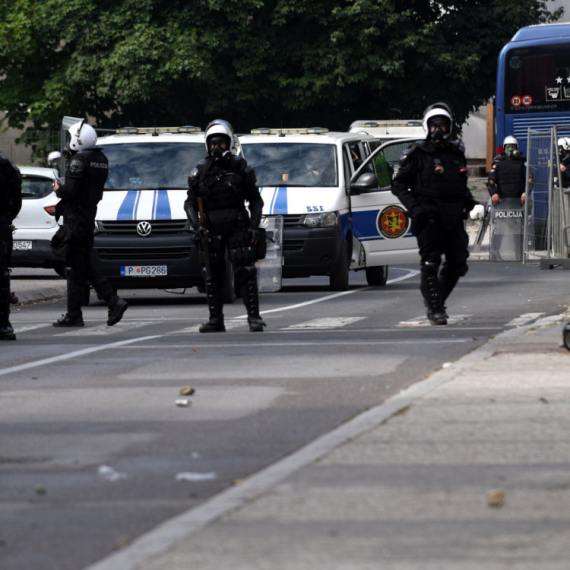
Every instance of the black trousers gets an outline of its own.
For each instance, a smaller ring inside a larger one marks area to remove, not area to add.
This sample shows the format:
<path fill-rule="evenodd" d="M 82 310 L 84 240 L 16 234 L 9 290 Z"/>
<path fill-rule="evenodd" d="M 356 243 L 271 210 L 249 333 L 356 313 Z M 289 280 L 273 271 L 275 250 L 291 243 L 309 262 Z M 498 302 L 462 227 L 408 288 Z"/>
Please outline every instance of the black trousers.
<path fill-rule="evenodd" d="M 77 211 L 66 211 L 65 223 L 70 227 L 73 235 L 69 251 L 65 258 L 66 272 L 68 283 L 68 313 L 80 312 L 83 296 L 83 292 L 89 284 L 94 288 L 100 298 L 104 299 L 107 305 L 115 295 L 114 291 L 104 276 L 93 268 L 91 257 L 94 240 L 94 223 L 96 208 Z"/>
<path fill-rule="evenodd" d="M 468 269 L 467 260 L 469 256 L 468 247 L 469 239 L 465 229 L 463 219 L 458 219 L 454 224 L 444 227 L 439 216 L 435 216 L 433 219 L 421 224 L 415 224 L 413 229 L 417 238 L 422 265 L 427 262 L 439 266 L 442 262 L 442 256 L 446 256 L 442 270 L 442 274 L 459 277 L 465 275 Z"/>

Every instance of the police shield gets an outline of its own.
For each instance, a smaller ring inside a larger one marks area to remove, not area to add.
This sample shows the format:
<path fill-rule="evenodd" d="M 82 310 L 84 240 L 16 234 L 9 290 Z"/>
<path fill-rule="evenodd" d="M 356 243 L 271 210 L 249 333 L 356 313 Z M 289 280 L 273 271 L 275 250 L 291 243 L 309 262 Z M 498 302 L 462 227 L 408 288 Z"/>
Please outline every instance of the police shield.
<path fill-rule="evenodd" d="M 503 198 L 499 204 L 491 207 L 490 218 L 490 261 L 522 261 L 523 252 L 524 213 L 520 198 Z"/>
<path fill-rule="evenodd" d="M 262 219 L 261 225 L 266 231 L 267 249 L 265 258 L 256 262 L 258 274 L 257 276 L 258 282 L 258 291 L 262 293 L 279 291 L 282 286 L 283 244 L 283 216 L 276 216 Z"/>

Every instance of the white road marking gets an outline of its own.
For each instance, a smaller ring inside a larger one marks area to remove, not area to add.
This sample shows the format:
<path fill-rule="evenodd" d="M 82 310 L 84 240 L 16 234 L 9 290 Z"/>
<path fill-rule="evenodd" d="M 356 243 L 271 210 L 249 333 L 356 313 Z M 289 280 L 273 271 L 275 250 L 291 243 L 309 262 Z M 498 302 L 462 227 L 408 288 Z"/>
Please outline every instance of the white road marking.
<path fill-rule="evenodd" d="M 232 320 L 225 320 L 224 323 L 226 330 L 229 330 L 241 327 L 245 327 L 248 323 L 242 320 L 230 319 Z M 199 329 L 200 325 L 194 325 L 194 326 L 174 331 L 167 333 L 169 335 L 184 334 L 195 333 L 199 333 Z"/>
<path fill-rule="evenodd" d="M 290 310 L 307 306 L 317 303 L 360 292 L 371 289 L 373 287 L 368 286 L 341 292 L 294 305 L 291 305 L 275 309 L 272 309 L 260 312 L 261 315 Z M 411 278 L 419 274 L 418 270 L 405 269 L 409 272 L 406 275 L 387 281 L 388 284 Z M 242 315 L 236 318 L 247 318 L 247 315 Z"/>
<path fill-rule="evenodd" d="M 507 323 L 505 326 L 511 326 L 516 327 L 524 325 L 529 323 L 535 320 L 545 313 L 527 313 L 523 314 Z"/>
<path fill-rule="evenodd" d="M 141 322 L 121 322 L 111 327 L 104 324 L 93 327 L 77 328 L 67 332 L 54 335 L 59 337 L 94 336 L 106 336 L 125 332 L 151 324 L 151 322 L 145 321 Z"/>
<path fill-rule="evenodd" d="M 163 335 L 155 335 L 153 336 L 148 336 L 107 344 L 101 345 L 63 354 L 57 356 L 44 359 L 10 367 L 2 369 L 0 369 L 0 376 L 17 372 L 53 363 L 67 360 L 108 349 L 130 344 L 158 338 Z"/>
<path fill-rule="evenodd" d="M 46 327 L 51 326 L 51 323 L 45 323 L 43 324 L 31 325 L 25 326 L 13 325 L 15 328 L 15 332 L 18 334 L 32 330 L 36 330 L 37 329 Z"/>
<path fill-rule="evenodd" d="M 364 319 L 368 317 L 329 317 L 327 318 L 313 319 L 313 320 L 292 325 L 281 330 L 313 329 L 339 328 Z"/>
<path fill-rule="evenodd" d="M 415 317 L 407 321 L 403 321 L 399 322 L 397 326 L 401 327 L 405 327 L 432 326 L 426 316 L 418 316 L 420 317 Z M 465 320 L 473 316 L 474 315 L 450 315 L 447 321 L 448 325 L 456 324 L 460 321 Z"/>

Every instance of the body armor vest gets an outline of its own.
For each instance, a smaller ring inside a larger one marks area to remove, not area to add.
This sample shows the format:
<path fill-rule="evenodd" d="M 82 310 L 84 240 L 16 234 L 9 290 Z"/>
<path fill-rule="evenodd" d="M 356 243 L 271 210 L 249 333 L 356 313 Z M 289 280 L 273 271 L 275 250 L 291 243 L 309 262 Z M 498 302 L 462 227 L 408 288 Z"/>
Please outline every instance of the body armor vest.
<path fill-rule="evenodd" d="M 504 197 L 520 197 L 525 190 L 526 172 L 525 160 L 520 158 L 511 160 L 504 158 L 499 159 L 501 160 L 497 160 L 496 173 L 497 178 L 500 188 Z"/>
<path fill-rule="evenodd" d="M 419 176 L 419 186 L 416 192 L 417 197 L 421 203 L 423 197 L 430 201 L 445 202 L 456 202 L 463 203 L 466 180 L 465 162 L 462 155 L 449 148 L 442 152 L 432 153 L 423 152 L 425 158 Z"/>
<path fill-rule="evenodd" d="M 66 186 L 78 186 L 72 198 L 66 200 L 66 204 L 90 208 L 96 207 L 103 196 L 104 187 L 108 176 L 108 161 L 106 156 L 98 149 L 89 149 L 77 153 L 72 159 L 66 173 Z"/>
<path fill-rule="evenodd" d="M 205 165 L 200 173 L 199 186 L 199 191 L 204 200 L 204 207 L 206 212 L 211 212 L 217 210 L 242 210 L 244 206 L 243 177 L 240 167 L 240 158 L 235 161 L 233 161 L 228 168 L 220 167 L 216 164 L 213 164 L 207 160 Z"/>

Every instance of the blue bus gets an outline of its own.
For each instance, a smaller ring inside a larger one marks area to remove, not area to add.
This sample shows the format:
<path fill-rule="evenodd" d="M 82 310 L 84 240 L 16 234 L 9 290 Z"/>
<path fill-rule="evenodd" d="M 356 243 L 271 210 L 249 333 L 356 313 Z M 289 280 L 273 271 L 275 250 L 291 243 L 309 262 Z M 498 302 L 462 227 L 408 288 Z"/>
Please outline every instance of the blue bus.
<path fill-rule="evenodd" d="M 503 48 L 498 59 L 496 105 L 497 145 L 496 154 L 503 152 L 502 144 L 505 136 L 512 135 L 519 139 L 521 149 L 525 154 L 526 150 L 528 128 L 539 130 L 549 130 L 554 124 L 558 127 L 570 127 L 570 24 L 545 24 L 521 28 Z"/>

